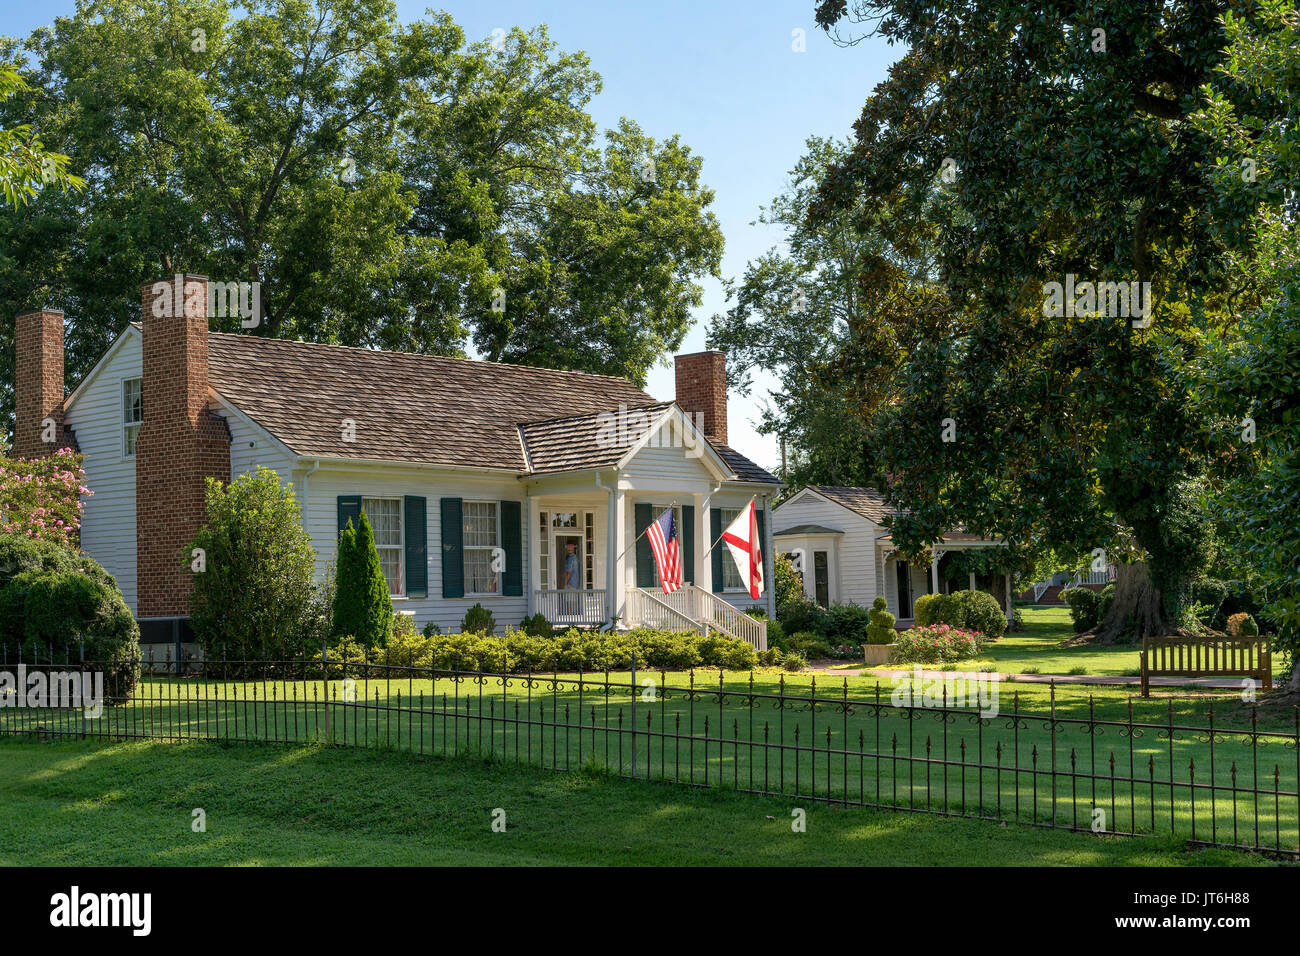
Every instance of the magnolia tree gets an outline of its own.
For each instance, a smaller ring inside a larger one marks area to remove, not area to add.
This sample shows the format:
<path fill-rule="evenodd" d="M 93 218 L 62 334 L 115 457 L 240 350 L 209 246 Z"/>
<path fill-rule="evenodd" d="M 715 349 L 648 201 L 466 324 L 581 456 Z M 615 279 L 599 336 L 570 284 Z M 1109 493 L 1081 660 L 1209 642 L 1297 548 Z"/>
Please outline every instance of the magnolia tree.
<path fill-rule="evenodd" d="M 89 497 L 92 493 L 86 485 L 81 455 L 67 447 L 45 458 L 27 460 L 0 458 L 0 530 L 49 541 L 75 549 L 79 541 L 83 497 Z"/>

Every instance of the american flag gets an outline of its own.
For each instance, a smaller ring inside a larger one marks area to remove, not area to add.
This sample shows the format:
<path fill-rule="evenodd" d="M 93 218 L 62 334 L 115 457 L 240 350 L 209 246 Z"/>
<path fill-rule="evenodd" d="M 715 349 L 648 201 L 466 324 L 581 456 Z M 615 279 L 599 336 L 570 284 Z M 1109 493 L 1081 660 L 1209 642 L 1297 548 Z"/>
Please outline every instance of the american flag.
<path fill-rule="evenodd" d="M 672 507 L 648 526 L 646 534 L 651 546 L 660 580 L 664 593 L 671 593 L 682 586 L 682 569 L 677 529 Z"/>

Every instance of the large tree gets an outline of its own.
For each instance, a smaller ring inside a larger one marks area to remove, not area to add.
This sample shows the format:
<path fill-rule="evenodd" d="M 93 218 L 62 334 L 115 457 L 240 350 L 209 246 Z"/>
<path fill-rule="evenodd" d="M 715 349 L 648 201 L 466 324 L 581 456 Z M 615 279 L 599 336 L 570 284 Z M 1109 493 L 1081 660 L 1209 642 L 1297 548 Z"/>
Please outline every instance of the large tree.
<path fill-rule="evenodd" d="M 390 0 L 79 0 L 77 13 L 20 41 L 0 41 L 0 58 L 16 62 L 34 89 L 0 104 L 0 125 L 30 123 L 87 180 L 85 193 L 67 196 L 47 191 L 24 209 L 0 216 L 0 316 L 39 306 L 60 306 L 70 316 L 68 373 L 75 382 L 137 311 L 140 284 L 175 271 L 202 272 L 217 280 L 261 282 L 261 315 L 251 334 L 460 355 L 473 346 L 490 359 L 622 373 L 640 382 L 664 351 L 680 344 L 702 274 L 716 271 L 722 243 L 696 157 L 674 138 L 658 144 L 625 121 L 601 142 L 585 106 L 600 84 L 584 55 L 557 52 L 542 28 L 472 44 L 443 13 L 401 24 Z M 11 415 L 12 326 L 0 321 L 0 419 Z M 213 320 L 216 328 L 240 329 L 238 317 Z"/>
<path fill-rule="evenodd" d="M 947 300 L 944 321 L 894 372 L 896 396 L 887 404 L 864 395 L 858 411 L 870 423 L 882 481 L 902 510 L 893 535 L 904 549 L 919 550 L 953 524 L 1007 539 L 1014 548 L 1051 547 L 1074 553 L 1103 548 L 1123 560 L 1116 599 L 1099 635 L 1159 632 L 1182 623 L 1188 584 L 1203 566 L 1211 521 L 1201 502 L 1213 456 L 1215 420 L 1190 396 L 1195 386 L 1184 369 L 1197 358 L 1205 332 L 1227 332 L 1258 293 L 1233 282 L 1230 249 L 1239 238 L 1205 208 L 1212 143 L 1192 121 L 1226 45 L 1221 17 L 1230 4 L 1031 4 L 1010 0 L 930 3 L 821 1 L 817 21 L 849 42 L 872 33 L 909 48 L 866 102 L 850 155 L 829 175 L 811 214 L 815 223 L 868 199 L 897 208 L 890 227 L 905 234 L 937 225 L 938 275 Z M 1074 310 L 1053 310 L 1052 284 L 1120 282 L 1150 282 L 1149 316 L 1139 298 L 1133 314 L 1106 308 L 1080 291 Z M 1249 104 L 1250 90 L 1239 84 L 1225 92 L 1236 103 Z"/>

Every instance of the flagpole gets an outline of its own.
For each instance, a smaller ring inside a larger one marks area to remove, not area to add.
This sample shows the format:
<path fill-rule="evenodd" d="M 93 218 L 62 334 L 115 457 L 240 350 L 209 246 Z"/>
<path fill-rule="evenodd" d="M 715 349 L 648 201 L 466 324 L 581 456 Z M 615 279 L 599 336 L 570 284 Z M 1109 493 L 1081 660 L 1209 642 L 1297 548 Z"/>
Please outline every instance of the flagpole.
<path fill-rule="evenodd" d="M 647 525 L 645 529 L 638 533 L 619 555 L 616 561 L 621 561 L 626 555 L 635 545 L 640 538 L 648 532 L 650 525 Z M 679 501 L 675 499 L 668 507 L 670 510 L 678 505 Z"/>

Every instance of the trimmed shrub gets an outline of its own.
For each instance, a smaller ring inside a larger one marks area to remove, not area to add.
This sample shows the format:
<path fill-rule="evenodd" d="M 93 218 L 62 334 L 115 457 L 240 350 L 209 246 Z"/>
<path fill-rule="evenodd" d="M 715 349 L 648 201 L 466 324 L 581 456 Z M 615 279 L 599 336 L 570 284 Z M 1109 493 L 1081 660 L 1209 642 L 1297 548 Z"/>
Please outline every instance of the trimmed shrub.
<path fill-rule="evenodd" d="M 893 628 L 897 617 L 887 610 L 887 603 L 884 597 L 878 596 L 873 603 L 873 607 L 870 613 L 870 622 L 866 630 L 866 638 L 868 643 L 875 645 L 882 645 L 894 642 L 897 636 L 897 631 Z"/>
<path fill-rule="evenodd" d="M 408 619 L 397 623 L 389 646 L 381 650 L 366 649 L 349 637 L 330 653 L 330 677 L 340 676 L 345 659 L 349 676 L 383 676 L 383 665 L 405 666 L 423 669 L 520 673 L 555 671 L 571 672 L 610 669 L 648 668 L 681 669 L 700 667 L 748 670 L 758 665 L 758 655 L 749 643 L 717 635 L 704 636 L 643 629 L 626 632 L 583 632 L 575 629 L 543 637 L 512 630 L 501 636 L 479 633 L 418 635 Z M 319 659 L 313 671 L 320 675 Z M 375 667 L 367 672 L 366 661 Z"/>
<path fill-rule="evenodd" d="M 961 608 L 961 627 L 980 633 L 992 639 L 997 639 L 1005 632 L 1007 625 L 1006 615 L 994 596 L 982 590 L 962 590 L 954 594 Z"/>
<path fill-rule="evenodd" d="M 466 613 L 462 620 L 461 629 L 463 633 L 486 634 L 491 634 L 495 632 L 496 626 L 495 618 L 491 611 L 483 607 L 480 602 L 476 602 Z"/>
<path fill-rule="evenodd" d="M 205 489 L 207 520 L 185 550 L 186 563 L 194 549 L 202 549 L 205 567 L 201 572 L 193 569 L 194 588 L 190 600 L 191 621 L 196 638 L 208 659 L 251 660 L 295 660 L 319 646 L 320 618 L 324 612 L 316 600 L 315 553 L 301 522 L 301 513 L 291 485 L 282 484 L 276 472 L 260 467 L 254 472 L 241 475 L 227 486 L 209 477 Z"/>
<path fill-rule="evenodd" d="M 532 616 L 524 618 L 519 627 L 522 632 L 531 636 L 548 637 L 554 633 L 554 625 L 540 612 Z"/>
<path fill-rule="evenodd" d="M 394 612 L 388 583 L 383 573 L 369 520 L 363 511 L 354 529 L 350 518 L 340 537 L 331 631 L 335 639 L 349 635 L 366 647 L 384 646 L 391 635 Z"/>
<path fill-rule="evenodd" d="M 939 623 L 943 623 L 956 627 L 963 627 L 964 619 L 962 605 L 954 594 L 934 593 L 919 597 L 914 604 L 914 619 L 917 626 L 923 627 Z"/>
<path fill-rule="evenodd" d="M 1098 624 L 1101 599 L 1098 593 L 1088 588 L 1076 587 L 1059 592 L 1061 597 L 1069 607 L 1074 630 L 1079 633 L 1092 629 Z"/>
<path fill-rule="evenodd" d="M 808 659 L 831 657 L 831 647 L 819 633 L 812 631 L 800 631 L 787 636 L 785 650 L 787 655 L 796 654 Z"/>

